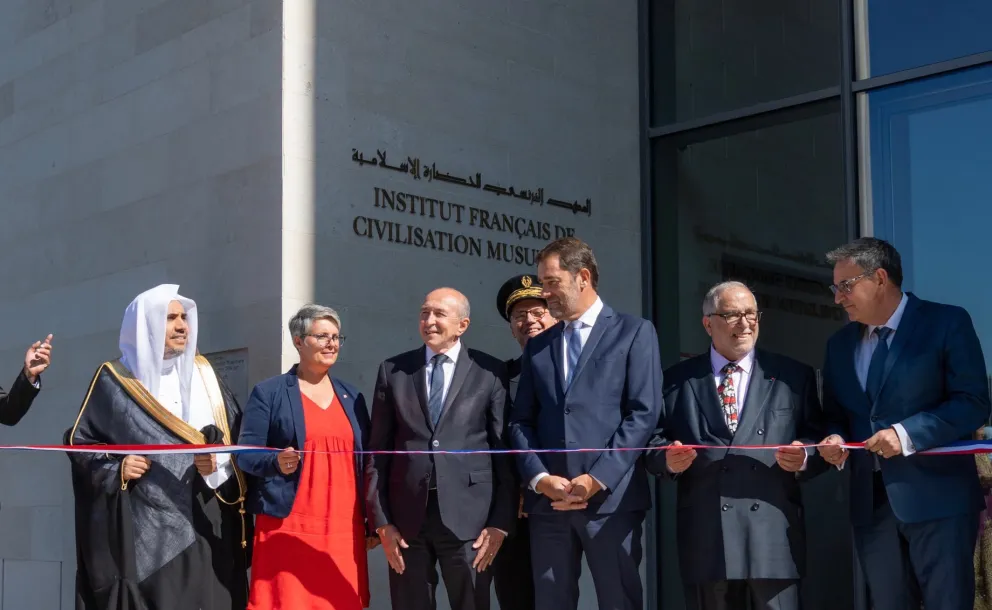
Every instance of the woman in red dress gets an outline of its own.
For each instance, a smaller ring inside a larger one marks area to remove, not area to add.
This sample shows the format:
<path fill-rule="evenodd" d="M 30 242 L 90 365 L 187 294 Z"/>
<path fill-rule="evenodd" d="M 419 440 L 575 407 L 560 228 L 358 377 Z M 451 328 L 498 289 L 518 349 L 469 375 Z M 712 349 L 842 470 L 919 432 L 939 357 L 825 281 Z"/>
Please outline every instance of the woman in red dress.
<path fill-rule="evenodd" d="M 364 511 L 363 472 L 365 463 L 360 452 L 369 429 L 364 397 L 352 386 L 327 374 L 336 360 L 345 337 L 340 336 L 341 321 L 335 310 L 317 305 L 306 305 L 289 321 L 289 329 L 301 362 L 285 374 L 260 382 L 254 389 L 244 411 L 240 444 L 286 448 L 280 452 L 241 453 L 236 463 L 249 475 L 248 510 L 257 515 L 248 610 L 360 610 L 370 605 L 367 553 L 379 540 L 368 531 Z"/>

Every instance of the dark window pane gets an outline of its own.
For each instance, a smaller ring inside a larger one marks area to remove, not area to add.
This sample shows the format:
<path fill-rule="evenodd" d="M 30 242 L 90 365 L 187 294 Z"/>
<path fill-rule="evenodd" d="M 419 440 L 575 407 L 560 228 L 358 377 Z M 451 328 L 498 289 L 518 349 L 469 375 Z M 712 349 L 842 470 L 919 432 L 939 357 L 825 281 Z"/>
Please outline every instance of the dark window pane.
<path fill-rule="evenodd" d="M 961 306 L 970 311 L 988 363 L 992 361 L 992 316 L 987 314 L 992 297 L 992 285 L 984 279 L 988 258 L 988 227 L 992 225 L 992 183 L 988 178 L 992 155 L 992 65 L 874 91 L 869 96 L 872 206 L 874 235 L 890 241 L 900 252 L 904 269 L 904 288 L 923 298 Z"/>
<path fill-rule="evenodd" d="M 665 125 L 835 86 L 839 83 L 839 0 L 651 0 L 652 125 Z"/>
<path fill-rule="evenodd" d="M 698 354 L 710 344 L 700 321 L 701 302 L 707 287 L 724 279 L 743 278 L 765 302 L 760 345 L 819 367 L 826 338 L 840 326 L 844 313 L 834 305 L 830 290 L 831 268 L 824 259 L 825 252 L 845 241 L 842 151 L 842 133 L 837 102 L 825 102 L 812 109 L 785 114 L 791 121 L 749 129 L 747 124 L 728 134 L 725 126 L 693 137 L 666 138 L 655 143 L 657 163 L 669 165 L 658 169 L 656 205 L 677 205 L 676 215 L 679 271 L 678 293 L 681 353 Z M 664 293 L 671 295 L 672 286 L 663 286 Z"/>
<path fill-rule="evenodd" d="M 858 5 L 859 37 L 859 56 L 863 57 L 858 72 L 860 78 L 883 75 L 982 52 L 992 50 L 992 3 L 988 0 L 854 0 Z M 868 43 L 863 43 L 866 32 Z"/>
<path fill-rule="evenodd" d="M 827 338 L 845 324 L 844 312 L 835 305 L 829 287 L 833 277 L 824 253 L 846 241 L 840 102 L 832 101 L 654 141 L 652 145 L 653 181 L 653 267 L 655 275 L 654 315 L 662 346 L 663 363 L 667 368 L 682 358 L 705 352 L 711 343 L 702 326 L 702 300 L 708 287 L 727 278 L 745 281 L 757 295 L 763 313 L 757 347 L 790 356 L 820 369 Z M 853 609 L 852 555 L 844 480 L 847 473 L 830 472 L 804 485 L 808 545 L 807 610 Z M 674 513 L 661 511 L 662 546 L 658 554 L 662 579 L 676 573 Z M 681 586 L 664 581 L 662 607 L 680 607 L 672 592 Z"/>

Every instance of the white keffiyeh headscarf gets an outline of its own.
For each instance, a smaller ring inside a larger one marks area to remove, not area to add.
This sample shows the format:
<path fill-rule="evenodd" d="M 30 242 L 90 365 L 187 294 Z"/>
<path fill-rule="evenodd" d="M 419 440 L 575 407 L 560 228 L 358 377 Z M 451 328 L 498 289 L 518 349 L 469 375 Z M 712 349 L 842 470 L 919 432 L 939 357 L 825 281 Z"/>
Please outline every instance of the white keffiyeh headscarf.
<path fill-rule="evenodd" d="M 156 399 L 164 402 L 163 406 L 169 409 L 169 401 L 163 401 L 164 395 L 173 394 L 161 387 L 163 378 L 178 371 L 181 400 L 181 413 L 172 413 L 197 430 L 215 422 L 207 393 L 195 363 L 198 327 L 195 301 L 178 294 L 178 284 L 161 284 L 137 296 L 126 309 L 120 333 L 119 346 L 122 353 L 122 362 Z M 169 306 L 172 301 L 178 301 L 184 308 L 187 318 L 187 341 L 184 353 L 167 362 L 165 358 L 166 327 Z M 230 477 L 233 472 L 229 454 L 217 454 L 218 470 L 203 478 L 214 490 Z"/>
<path fill-rule="evenodd" d="M 188 326 L 186 347 L 184 352 L 176 358 L 181 387 L 183 419 L 187 418 L 191 410 L 190 405 L 191 387 L 194 373 L 198 330 L 196 305 L 194 301 L 178 294 L 178 284 L 161 284 L 139 295 L 130 303 L 125 312 L 120 333 L 119 346 L 122 353 L 122 362 L 154 397 L 159 398 L 160 383 L 164 370 L 167 314 L 171 301 L 178 301 L 185 310 Z"/>

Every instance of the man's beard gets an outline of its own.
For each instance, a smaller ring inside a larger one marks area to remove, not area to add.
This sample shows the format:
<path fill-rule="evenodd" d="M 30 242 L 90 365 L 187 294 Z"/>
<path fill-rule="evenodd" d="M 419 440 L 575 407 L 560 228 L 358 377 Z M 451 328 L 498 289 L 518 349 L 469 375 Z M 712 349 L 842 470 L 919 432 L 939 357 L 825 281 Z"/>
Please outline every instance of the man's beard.
<path fill-rule="evenodd" d="M 166 360 L 175 358 L 181 355 L 185 352 L 185 346 L 183 347 L 177 348 L 166 346 L 164 353 L 164 357 Z"/>

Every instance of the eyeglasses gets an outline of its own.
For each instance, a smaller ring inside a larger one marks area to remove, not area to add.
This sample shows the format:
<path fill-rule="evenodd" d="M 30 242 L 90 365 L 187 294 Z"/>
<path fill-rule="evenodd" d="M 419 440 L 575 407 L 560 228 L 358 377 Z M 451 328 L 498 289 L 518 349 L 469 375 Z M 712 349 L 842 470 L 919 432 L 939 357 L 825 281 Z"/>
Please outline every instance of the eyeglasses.
<path fill-rule="evenodd" d="M 325 347 L 331 343 L 336 343 L 340 345 L 344 343 L 347 337 L 341 335 L 315 334 L 308 334 L 307 336 L 314 338 L 319 347 Z"/>
<path fill-rule="evenodd" d="M 853 290 L 854 284 L 860 280 L 870 276 L 872 272 L 865 272 L 860 275 L 844 280 L 836 284 L 829 285 L 831 292 L 835 295 L 839 292 L 846 294 L 850 294 Z"/>
<path fill-rule="evenodd" d="M 734 325 L 740 322 L 742 318 L 746 319 L 749 323 L 757 323 L 760 319 L 763 312 L 757 311 L 750 311 L 746 312 L 716 312 L 707 315 L 710 316 L 717 316 L 723 318 L 728 325 Z"/>
<path fill-rule="evenodd" d="M 539 320 L 543 318 L 549 311 L 545 308 L 532 308 L 532 309 L 516 312 L 512 316 L 512 320 L 517 323 L 521 323 L 527 321 L 530 316 L 531 316 Z"/>

